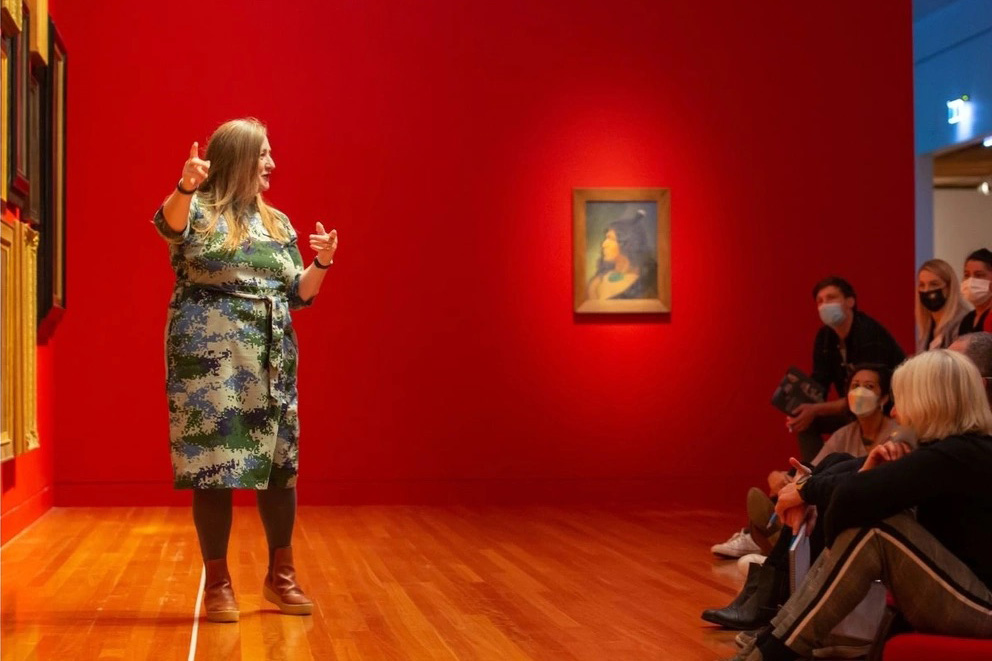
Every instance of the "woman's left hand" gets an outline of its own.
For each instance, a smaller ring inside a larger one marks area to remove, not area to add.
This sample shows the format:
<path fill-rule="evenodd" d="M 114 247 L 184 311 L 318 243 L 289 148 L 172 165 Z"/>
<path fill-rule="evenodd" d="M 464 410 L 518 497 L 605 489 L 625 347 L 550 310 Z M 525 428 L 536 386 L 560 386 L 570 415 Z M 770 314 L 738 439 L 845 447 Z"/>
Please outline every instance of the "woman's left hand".
<path fill-rule="evenodd" d="M 799 530 L 801 526 L 805 523 L 806 527 L 805 535 L 809 536 L 812 532 L 815 526 L 817 519 L 817 508 L 813 506 L 799 505 L 784 511 L 780 518 L 781 522 L 792 530 L 794 534 Z"/>
<path fill-rule="evenodd" d="M 309 236 L 310 246 L 317 254 L 317 259 L 323 264 L 331 264 L 338 245 L 337 233 L 336 229 L 332 229 L 328 234 L 325 230 L 322 224 L 319 220 L 316 224 L 315 233 Z"/>

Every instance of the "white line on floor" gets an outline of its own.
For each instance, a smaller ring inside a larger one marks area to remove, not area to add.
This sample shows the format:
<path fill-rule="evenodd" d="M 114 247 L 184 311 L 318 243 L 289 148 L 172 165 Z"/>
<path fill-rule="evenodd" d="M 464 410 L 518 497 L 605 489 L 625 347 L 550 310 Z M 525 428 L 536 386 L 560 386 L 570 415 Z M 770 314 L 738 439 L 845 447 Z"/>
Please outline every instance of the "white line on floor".
<path fill-rule="evenodd" d="M 205 587 L 205 566 L 201 570 L 201 575 L 196 600 L 193 625 L 189 652 L 188 661 L 194 661 L 196 653 L 196 648 L 201 604 Z"/>

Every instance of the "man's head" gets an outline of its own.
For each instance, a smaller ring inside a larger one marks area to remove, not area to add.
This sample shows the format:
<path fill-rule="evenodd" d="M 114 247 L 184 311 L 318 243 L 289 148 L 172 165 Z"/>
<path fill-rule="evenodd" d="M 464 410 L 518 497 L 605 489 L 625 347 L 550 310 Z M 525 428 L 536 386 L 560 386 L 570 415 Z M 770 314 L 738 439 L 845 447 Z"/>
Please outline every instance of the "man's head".
<path fill-rule="evenodd" d="M 814 287 L 812 292 L 822 321 L 827 325 L 836 328 L 851 319 L 856 308 L 856 298 L 854 289 L 845 279 L 835 276 L 830 276 L 818 282 Z"/>
<path fill-rule="evenodd" d="M 986 332 L 977 332 L 959 336 L 947 349 L 958 352 L 969 358 L 977 367 L 983 379 L 990 402 L 992 402 L 992 333 Z"/>

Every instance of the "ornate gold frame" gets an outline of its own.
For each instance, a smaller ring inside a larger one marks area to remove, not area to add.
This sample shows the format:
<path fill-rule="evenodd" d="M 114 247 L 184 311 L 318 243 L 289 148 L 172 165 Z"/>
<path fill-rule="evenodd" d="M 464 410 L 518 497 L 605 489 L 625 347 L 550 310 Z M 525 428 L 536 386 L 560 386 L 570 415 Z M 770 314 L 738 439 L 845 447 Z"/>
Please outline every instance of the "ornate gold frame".
<path fill-rule="evenodd" d="M 25 384 L 20 398 L 21 410 L 19 429 L 19 438 L 15 438 L 15 452 L 20 453 L 39 447 L 39 438 L 37 424 L 37 265 L 39 233 L 24 223 L 18 223 L 20 231 L 20 273 L 21 283 L 20 294 L 19 327 L 17 355 L 20 360 L 20 383 Z"/>
<path fill-rule="evenodd" d="M 15 339 L 16 304 L 18 295 L 15 283 L 18 266 L 16 262 L 17 252 L 15 248 L 15 227 L 0 220 L 0 317 L 0 396 L 0 462 L 14 457 L 15 451 L 14 440 L 16 436 L 15 424 L 17 407 L 14 389 L 15 375 Z"/>
<path fill-rule="evenodd" d="M 39 447 L 39 437 L 37 425 L 37 346 L 36 339 L 37 297 L 36 274 L 37 264 L 38 232 L 14 218 L 11 224 L 6 216 L 0 224 L 3 236 L 0 245 L 0 288 L 2 292 L 2 326 L 0 330 L 2 380 L 0 418 L 0 462 L 16 455 Z"/>

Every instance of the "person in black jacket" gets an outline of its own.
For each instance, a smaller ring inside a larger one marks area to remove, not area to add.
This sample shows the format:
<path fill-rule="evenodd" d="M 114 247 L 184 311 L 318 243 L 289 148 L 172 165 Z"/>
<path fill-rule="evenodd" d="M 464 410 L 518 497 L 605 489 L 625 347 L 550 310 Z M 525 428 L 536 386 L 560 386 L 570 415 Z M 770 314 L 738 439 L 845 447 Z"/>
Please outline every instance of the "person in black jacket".
<path fill-rule="evenodd" d="M 934 350 L 912 358 L 897 370 L 892 381 L 898 421 L 915 432 L 921 443 L 913 453 L 896 443 L 886 443 L 872 450 L 858 474 L 837 485 L 823 521 L 828 548 L 814 564 L 803 584 L 772 621 L 772 629 L 734 658 L 745 661 L 793 660 L 808 655 L 863 598 L 874 580 L 881 580 L 892 594 L 896 606 L 911 625 L 921 632 L 992 639 L 992 452 L 992 416 L 980 374 L 974 364 L 963 355 L 946 350 Z M 916 518 L 908 510 L 916 507 Z"/>
<path fill-rule="evenodd" d="M 847 411 L 846 391 L 854 366 L 860 363 L 875 363 L 893 369 L 904 360 L 905 354 L 893 337 L 880 323 L 858 309 L 855 291 L 849 282 L 837 276 L 830 276 L 815 284 L 812 291 L 823 326 L 819 330 L 814 341 L 812 379 L 820 384 L 828 394 L 832 385 L 838 397 L 834 400 L 800 405 L 786 420 L 788 430 L 797 434 L 801 459 L 808 463 L 819 451 L 823 444 L 822 434 L 833 432 L 851 421 Z"/>

